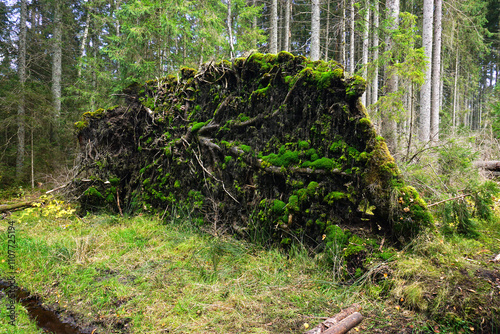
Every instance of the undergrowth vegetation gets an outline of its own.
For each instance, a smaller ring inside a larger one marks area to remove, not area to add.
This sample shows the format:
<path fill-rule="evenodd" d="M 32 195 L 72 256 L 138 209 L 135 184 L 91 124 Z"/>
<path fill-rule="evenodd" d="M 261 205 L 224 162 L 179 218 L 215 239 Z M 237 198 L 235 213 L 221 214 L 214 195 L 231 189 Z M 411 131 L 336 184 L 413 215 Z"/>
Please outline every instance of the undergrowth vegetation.
<path fill-rule="evenodd" d="M 408 184 L 416 188 L 427 202 L 435 217 L 433 226 L 405 245 L 391 244 L 390 240 L 362 228 L 348 230 L 343 226 L 329 226 L 324 237 L 325 242 L 315 249 L 292 234 L 289 241 L 278 248 L 271 241 L 273 231 L 265 229 L 257 213 L 248 217 L 248 229 L 243 229 L 233 236 L 228 236 L 216 225 L 203 224 L 188 206 L 177 205 L 171 211 L 156 215 L 140 214 L 134 217 L 103 214 L 75 216 L 75 207 L 55 197 L 44 197 L 36 206 L 6 216 L 0 228 L 0 253 L 7 254 L 7 221 L 16 222 L 16 278 L 19 285 L 41 296 L 44 302 L 63 314 L 78 314 L 82 326 L 96 329 L 101 333 L 149 333 L 165 331 L 175 333 L 303 333 L 306 326 L 313 326 L 352 303 L 361 303 L 365 319 L 356 331 L 368 333 L 400 333 L 403 329 L 416 333 L 498 333 L 500 326 L 500 276 L 498 263 L 491 261 L 500 251 L 500 203 L 498 183 L 485 179 L 471 163 L 479 158 L 475 142 L 470 141 L 451 141 L 418 156 L 407 164 L 399 163 Z M 10 326 L 3 297 L 0 312 L 0 328 L 13 333 L 37 333 L 34 325 L 19 304 L 17 328 Z M 269 210 L 281 211 L 286 203 L 275 201 Z M 9 269 L 3 260 L 0 264 L 0 277 L 5 277 Z M 18 191 L 17 198 L 27 195 Z"/>

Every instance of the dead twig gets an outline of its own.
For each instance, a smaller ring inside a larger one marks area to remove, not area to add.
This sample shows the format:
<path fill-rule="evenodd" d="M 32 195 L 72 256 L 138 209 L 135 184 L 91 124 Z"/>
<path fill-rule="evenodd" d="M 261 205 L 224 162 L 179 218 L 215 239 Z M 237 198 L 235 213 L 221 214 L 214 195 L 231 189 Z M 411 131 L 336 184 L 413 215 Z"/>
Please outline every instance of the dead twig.
<path fill-rule="evenodd" d="M 462 198 L 469 196 L 471 196 L 471 194 L 464 194 L 451 198 L 440 201 L 430 204 L 427 205 L 427 207 L 431 207 L 445 202 L 454 200 Z"/>

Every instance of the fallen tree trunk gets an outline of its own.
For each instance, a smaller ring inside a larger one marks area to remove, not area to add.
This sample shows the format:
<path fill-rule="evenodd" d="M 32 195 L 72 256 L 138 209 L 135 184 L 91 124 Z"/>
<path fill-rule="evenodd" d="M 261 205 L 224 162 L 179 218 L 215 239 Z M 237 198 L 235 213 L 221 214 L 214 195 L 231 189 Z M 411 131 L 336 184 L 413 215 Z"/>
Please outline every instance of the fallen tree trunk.
<path fill-rule="evenodd" d="M 0 213 L 6 212 L 9 211 L 14 211 L 22 209 L 27 207 L 31 207 L 33 205 L 34 201 L 29 201 L 27 202 L 23 202 L 5 205 L 0 205 Z"/>
<path fill-rule="evenodd" d="M 360 305 L 354 303 L 353 305 L 343 310 L 332 317 L 327 319 L 312 329 L 306 332 L 305 334 L 331 334 L 333 333 L 338 334 L 345 333 L 361 322 L 362 318 L 361 314 L 359 312 L 361 309 Z M 355 314 L 358 314 L 354 317 L 350 317 Z M 348 320 L 345 323 L 344 320 Z"/>
<path fill-rule="evenodd" d="M 500 161 L 475 161 L 477 162 L 473 162 L 473 165 L 477 167 L 477 168 L 481 168 L 492 171 L 500 171 Z"/>
<path fill-rule="evenodd" d="M 362 315 L 358 312 L 355 312 L 346 318 L 323 333 L 324 334 L 345 334 L 351 329 L 360 324 L 363 319 Z"/>

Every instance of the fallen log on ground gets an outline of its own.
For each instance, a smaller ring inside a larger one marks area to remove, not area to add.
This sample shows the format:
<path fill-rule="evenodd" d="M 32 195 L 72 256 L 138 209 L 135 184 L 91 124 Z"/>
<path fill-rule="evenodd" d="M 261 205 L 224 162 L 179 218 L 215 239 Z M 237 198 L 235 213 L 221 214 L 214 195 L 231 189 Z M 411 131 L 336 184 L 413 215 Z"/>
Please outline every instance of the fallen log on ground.
<path fill-rule="evenodd" d="M 362 308 L 357 304 L 353 304 L 353 305 L 343 310 L 332 317 L 327 319 L 312 329 L 303 334 L 341 334 L 346 333 L 361 322 L 363 318 L 359 312 Z"/>
<path fill-rule="evenodd" d="M 500 161 L 476 161 L 472 163 L 476 167 L 481 168 L 492 171 L 500 171 Z"/>
<path fill-rule="evenodd" d="M 0 213 L 11 211 L 14 211 L 30 207 L 36 202 L 32 201 L 29 201 L 27 202 L 22 202 L 11 204 L 4 205 L 0 205 Z"/>

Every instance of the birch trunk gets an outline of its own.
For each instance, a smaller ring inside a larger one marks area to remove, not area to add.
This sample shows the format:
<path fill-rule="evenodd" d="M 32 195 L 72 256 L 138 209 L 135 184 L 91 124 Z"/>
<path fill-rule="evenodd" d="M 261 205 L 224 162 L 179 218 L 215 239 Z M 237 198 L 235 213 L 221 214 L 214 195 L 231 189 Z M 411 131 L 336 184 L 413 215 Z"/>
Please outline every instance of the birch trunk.
<path fill-rule="evenodd" d="M 314 61 L 319 60 L 320 56 L 320 0 L 312 0 L 312 9 L 311 32 L 311 39 L 310 58 Z"/>
<path fill-rule="evenodd" d="M 441 97 L 440 93 L 441 79 L 441 47 L 442 17 L 442 0 L 435 0 L 434 26 L 433 39 L 432 64 L 432 80 L 431 84 L 432 88 L 431 99 L 431 114 L 430 135 L 432 142 L 437 142 L 439 139 L 439 127 L 440 119 L 439 121 L 440 103 Z"/>
<path fill-rule="evenodd" d="M 431 85 L 432 63 L 433 27 L 433 0 L 424 0 L 423 15 L 423 29 L 422 40 L 426 59 L 429 61 L 425 71 L 425 80 L 420 93 L 420 113 L 419 136 L 419 140 L 423 142 L 428 142 L 430 138 L 431 108 Z"/>

